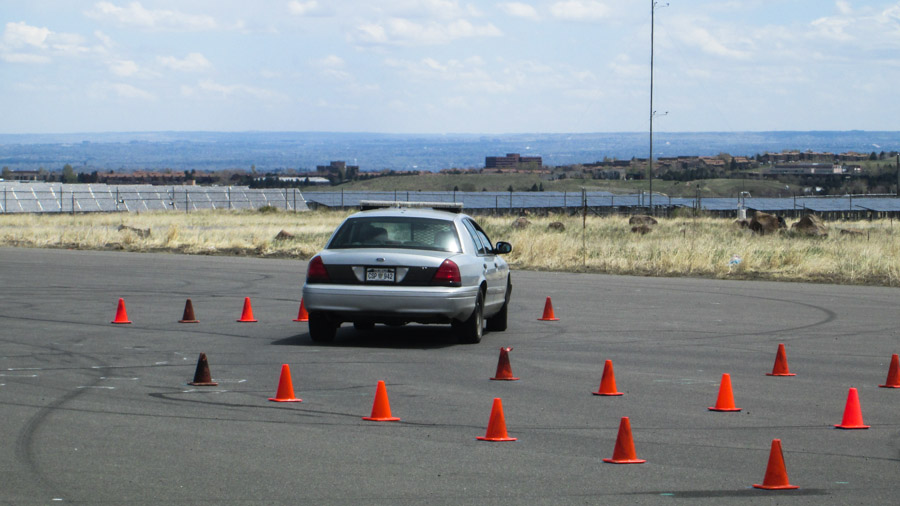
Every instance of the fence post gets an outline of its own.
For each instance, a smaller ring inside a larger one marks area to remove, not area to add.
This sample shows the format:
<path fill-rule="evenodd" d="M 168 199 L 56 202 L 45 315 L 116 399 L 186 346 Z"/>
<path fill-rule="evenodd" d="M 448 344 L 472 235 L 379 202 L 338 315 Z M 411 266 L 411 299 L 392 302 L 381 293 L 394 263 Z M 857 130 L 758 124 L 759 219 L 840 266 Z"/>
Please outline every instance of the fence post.
<path fill-rule="evenodd" d="M 8 189 L 4 184 L 4 214 L 9 212 L 8 211 L 7 194 L 7 189 Z"/>
<path fill-rule="evenodd" d="M 293 188 L 293 211 L 295 212 L 297 211 L 296 202 L 297 188 Z"/>
<path fill-rule="evenodd" d="M 228 209 L 231 210 L 232 208 L 231 189 L 230 185 L 227 189 Z"/>
<path fill-rule="evenodd" d="M 189 213 L 189 196 L 187 188 L 185 186 L 185 214 Z M 173 197 L 175 192 L 174 187 L 173 189 Z"/>
<path fill-rule="evenodd" d="M 117 185 L 116 189 L 115 204 L 115 208 L 117 212 L 119 209 L 119 201 L 120 203 L 119 194 L 119 189 Z"/>
<path fill-rule="evenodd" d="M 285 211 L 287 211 L 289 206 L 287 189 L 285 187 L 284 192 Z"/>
<path fill-rule="evenodd" d="M 74 190 L 73 190 L 71 198 L 71 213 L 74 217 L 75 213 L 75 195 Z"/>
<path fill-rule="evenodd" d="M 63 187 L 61 183 L 60 185 L 60 189 L 59 204 L 60 208 L 59 212 L 62 213 L 63 213 Z"/>

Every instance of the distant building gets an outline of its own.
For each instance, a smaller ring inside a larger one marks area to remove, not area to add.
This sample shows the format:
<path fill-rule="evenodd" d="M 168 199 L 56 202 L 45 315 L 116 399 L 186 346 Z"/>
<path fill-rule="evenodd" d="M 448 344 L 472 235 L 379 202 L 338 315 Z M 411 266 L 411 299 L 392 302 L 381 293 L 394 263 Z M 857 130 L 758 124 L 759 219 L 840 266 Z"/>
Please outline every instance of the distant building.
<path fill-rule="evenodd" d="M 38 171 L 24 170 L 14 170 L 9 172 L 9 180 L 14 181 L 31 181 L 46 180 L 48 175 L 42 174 Z"/>
<path fill-rule="evenodd" d="M 538 169 L 542 168 L 542 157 L 538 156 L 524 157 L 517 153 L 509 153 L 503 157 L 485 157 L 485 169 L 514 169 L 531 168 Z"/>
<path fill-rule="evenodd" d="M 773 168 L 764 171 L 763 175 L 810 175 L 815 176 L 838 175 L 845 173 L 843 165 L 839 164 L 827 164 L 813 163 L 811 164 L 793 164 L 777 165 Z"/>
<path fill-rule="evenodd" d="M 348 165 L 343 161 L 331 161 L 328 166 L 316 166 L 316 172 L 333 181 L 344 181 L 354 179 L 359 172 L 359 166 Z"/>
<path fill-rule="evenodd" d="M 108 184 L 140 184 L 163 185 L 194 185 L 197 183 L 192 179 L 190 179 L 181 171 L 162 172 L 158 171 L 135 171 L 131 172 L 120 172 L 98 173 L 98 182 Z"/>

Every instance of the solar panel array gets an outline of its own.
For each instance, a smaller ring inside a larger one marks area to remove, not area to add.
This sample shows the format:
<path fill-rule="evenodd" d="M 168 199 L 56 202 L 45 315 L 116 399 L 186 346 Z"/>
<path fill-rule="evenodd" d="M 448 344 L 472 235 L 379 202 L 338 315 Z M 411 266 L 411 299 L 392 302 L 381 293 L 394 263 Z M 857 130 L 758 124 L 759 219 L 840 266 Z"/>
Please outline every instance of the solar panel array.
<path fill-rule="evenodd" d="M 287 210 L 308 211 L 307 203 L 298 189 L 252 189 L 245 186 L 213 187 L 134 185 L 78 184 L 0 182 L 0 212 L 5 213 L 102 212 L 163 210 L 186 211 L 209 209 L 257 209 L 264 206 L 271 206 Z"/>
<path fill-rule="evenodd" d="M 408 191 L 358 192 L 326 191 L 302 192 L 297 189 L 252 189 L 245 186 L 218 187 L 39 183 L 35 182 L 21 183 L 0 181 L 0 213 L 103 212 L 165 210 L 186 211 L 208 209 L 254 209 L 268 205 L 287 210 L 308 211 L 307 201 L 330 207 L 358 207 L 360 200 L 386 200 L 420 202 L 461 202 L 465 209 L 580 208 L 583 204 L 582 192 L 434 192 Z M 711 211 L 732 211 L 744 207 L 760 211 L 775 212 L 794 210 L 807 210 L 811 212 L 857 211 L 900 212 L 900 198 L 893 196 L 871 197 L 842 196 L 835 197 L 739 198 L 700 198 L 700 208 Z M 616 195 L 608 192 L 592 191 L 583 193 L 588 207 L 596 208 L 644 208 L 649 206 L 649 194 Z M 674 198 L 663 194 L 653 194 L 653 207 L 697 207 L 697 198 Z"/>
<path fill-rule="evenodd" d="M 582 192 L 423 192 L 419 191 L 351 192 L 304 192 L 304 197 L 309 201 L 330 207 L 357 207 L 360 200 L 388 200 L 422 202 L 462 202 L 465 209 L 570 208 L 582 206 Z M 700 205 L 704 210 L 715 211 L 738 210 L 741 206 L 752 209 L 773 212 L 807 209 L 814 212 L 864 210 L 900 212 L 900 197 L 860 197 L 844 196 L 839 197 L 797 197 L 775 198 L 700 198 Z M 591 207 L 649 207 L 649 194 L 614 195 L 608 192 L 586 192 L 587 205 Z M 697 207 L 697 198 L 670 197 L 663 194 L 653 194 L 653 207 Z"/>

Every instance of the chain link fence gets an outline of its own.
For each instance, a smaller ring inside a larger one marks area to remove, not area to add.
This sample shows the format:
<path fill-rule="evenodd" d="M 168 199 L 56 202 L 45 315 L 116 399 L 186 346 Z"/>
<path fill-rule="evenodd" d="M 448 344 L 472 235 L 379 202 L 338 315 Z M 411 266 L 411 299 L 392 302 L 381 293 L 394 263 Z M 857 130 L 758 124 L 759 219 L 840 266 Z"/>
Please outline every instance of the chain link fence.
<path fill-rule="evenodd" d="M 69 213 L 102 212 L 177 211 L 185 212 L 215 209 L 256 209 L 266 206 L 292 211 L 308 211 L 307 203 L 299 189 L 252 189 L 245 186 L 215 187 L 132 185 L 26 183 L 0 182 L 0 213 Z"/>

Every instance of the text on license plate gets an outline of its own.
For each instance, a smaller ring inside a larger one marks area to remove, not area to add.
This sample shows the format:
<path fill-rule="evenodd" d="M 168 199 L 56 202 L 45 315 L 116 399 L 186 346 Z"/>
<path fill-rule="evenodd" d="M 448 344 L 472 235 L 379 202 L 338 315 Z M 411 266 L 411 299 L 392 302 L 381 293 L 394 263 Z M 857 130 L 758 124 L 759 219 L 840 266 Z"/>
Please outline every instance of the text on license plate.
<path fill-rule="evenodd" d="M 395 278 L 395 269 L 389 268 L 366 268 L 366 281 L 383 282 L 394 282 Z"/>

